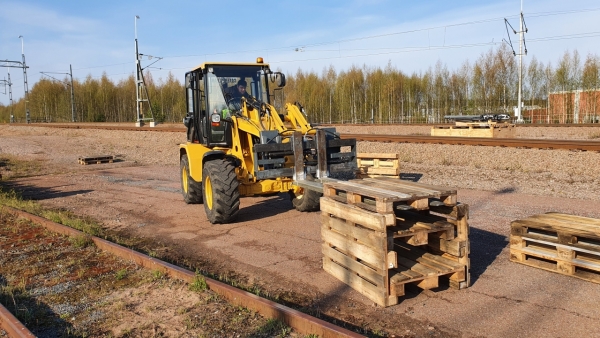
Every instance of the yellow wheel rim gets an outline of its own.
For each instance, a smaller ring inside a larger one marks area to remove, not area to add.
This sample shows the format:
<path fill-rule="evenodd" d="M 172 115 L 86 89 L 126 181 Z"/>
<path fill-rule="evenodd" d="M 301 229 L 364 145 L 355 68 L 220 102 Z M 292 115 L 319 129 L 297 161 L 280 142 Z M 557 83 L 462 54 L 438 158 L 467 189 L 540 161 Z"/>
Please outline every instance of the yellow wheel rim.
<path fill-rule="evenodd" d="M 188 194 L 188 177 L 186 167 L 182 168 L 182 173 L 181 173 L 183 189 L 184 193 Z"/>
<path fill-rule="evenodd" d="M 209 176 L 205 177 L 205 183 L 204 187 L 205 193 L 205 202 L 207 207 L 211 210 L 212 210 L 213 202 L 213 197 L 212 186 L 211 181 Z"/>

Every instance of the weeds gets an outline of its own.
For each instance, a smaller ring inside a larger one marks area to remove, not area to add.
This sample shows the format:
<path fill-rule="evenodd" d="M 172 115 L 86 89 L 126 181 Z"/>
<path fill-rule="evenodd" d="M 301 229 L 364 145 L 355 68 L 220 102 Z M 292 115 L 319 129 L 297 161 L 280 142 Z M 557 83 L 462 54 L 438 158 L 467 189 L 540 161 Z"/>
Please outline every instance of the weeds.
<path fill-rule="evenodd" d="M 115 277 L 117 281 L 120 280 L 124 279 L 127 275 L 127 270 L 125 269 L 121 269 L 116 272 Z"/>
<path fill-rule="evenodd" d="M 93 241 L 90 235 L 81 235 L 79 236 L 70 237 L 69 240 L 74 247 L 79 248 L 84 248 L 89 246 L 93 244 Z"/>
<path fill-rule="evenodd" d="M 201 292 L 205 291 L 208 287 L 205 279 L 197 270 L 193 281 L 189 286 L 188 289 L 191 291 L 197 292 Z"/>
<path fill-rule="evenodd" d="M 160 270 L 153 270 L 152 273 L 152 280 L 155 281 L 161 279 L 164 275 L 164 273 Z"/>
<path fill-rule="evenodd" d="M 269 319 L 264 326 L 259 329 L 259 332 L 264 334 L 271 335 L 276 335 L 282 337 L 288 336 L 291 332 L 291 328 L 282 321 L 278 319 Z"/>

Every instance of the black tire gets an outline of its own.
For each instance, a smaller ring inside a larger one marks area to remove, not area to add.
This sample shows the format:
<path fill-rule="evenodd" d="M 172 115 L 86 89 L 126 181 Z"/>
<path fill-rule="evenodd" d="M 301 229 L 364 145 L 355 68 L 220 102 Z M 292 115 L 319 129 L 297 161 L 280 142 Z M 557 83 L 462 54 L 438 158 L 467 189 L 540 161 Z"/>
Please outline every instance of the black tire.
<path fill-rule="evenodd" d="M 205 211 L 208 218 L 211 223 L 229 223 L 235 220 L 239 212 L 240 196 L 238 188 L 239 184 L 235 170 L 235 166 L 233 162 L 227 159 L 217 159 L 208 161 L 204 164 L 203 173 L 203 180 L 202 184 L 203 188 L 204 204 Z"/>
<path fill-rule="evenodd" d="M 183 155 L 180 161 L 180 165 L 181 183 L 182 193 L 184 200 L 187 204 L 200 204 L 203 202 L 202 183 L 200 182 L 196 182 L 190 175 L 189 163 L 188 160 L 187 155 Z"/>
<path fill-rule="evenodd" d="M 289 192 L 292 203 L 296 210 L 303 212 L 318 211 L 320 208 L 320 198 L 322 195 L 322 193 L 313 190 L 303 189 L 300 194 L 296 194 L 292 191 Z M 311 176 L 307 176 L 307 180 L 313 180 Z"/>

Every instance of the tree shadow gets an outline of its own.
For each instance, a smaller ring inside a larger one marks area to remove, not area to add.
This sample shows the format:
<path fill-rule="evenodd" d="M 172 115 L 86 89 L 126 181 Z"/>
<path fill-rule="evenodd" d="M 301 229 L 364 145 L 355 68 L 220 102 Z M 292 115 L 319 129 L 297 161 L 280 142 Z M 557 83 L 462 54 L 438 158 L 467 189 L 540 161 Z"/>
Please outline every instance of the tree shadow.
<path fill-rule="evenodd" d="M 7 182 L 0 182 L 0 190 L 7 191 L 13 190 L 19 194 L 23 199 L 30 200 L 44 200 L 49 199 L 66 197 L 76 195 L 88 193 L 95 190 L 85 190 L 63 191 L 57 190 L 58 187 L 39 187 L 18 182 L 11 181 Z"/>
<path fill-rule="evenodd" d="M 65 320 L 51 308 L 48 305 L 29 295 L 29 292 L 25 292 L 15 291 L 7 292 L 7 285 L 6 278 L 0 274 L 0 303 L 10 312 L 37 337 L 60 337 L 69 336 L 67 332 L 75 332 L 74 328 L 72 324 Z"/>

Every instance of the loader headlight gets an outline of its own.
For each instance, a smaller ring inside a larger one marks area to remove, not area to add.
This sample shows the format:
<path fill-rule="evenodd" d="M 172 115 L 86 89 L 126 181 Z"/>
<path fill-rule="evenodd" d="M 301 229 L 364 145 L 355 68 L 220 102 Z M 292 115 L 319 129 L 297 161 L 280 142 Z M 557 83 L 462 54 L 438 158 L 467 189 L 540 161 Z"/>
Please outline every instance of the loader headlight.
<path fill-rule="evenodd" d="M 217 127 L 220 126 L 221 118 L 219 114 L 212 114 L 211 117 L 211 124 L 213 127 Z"/>

